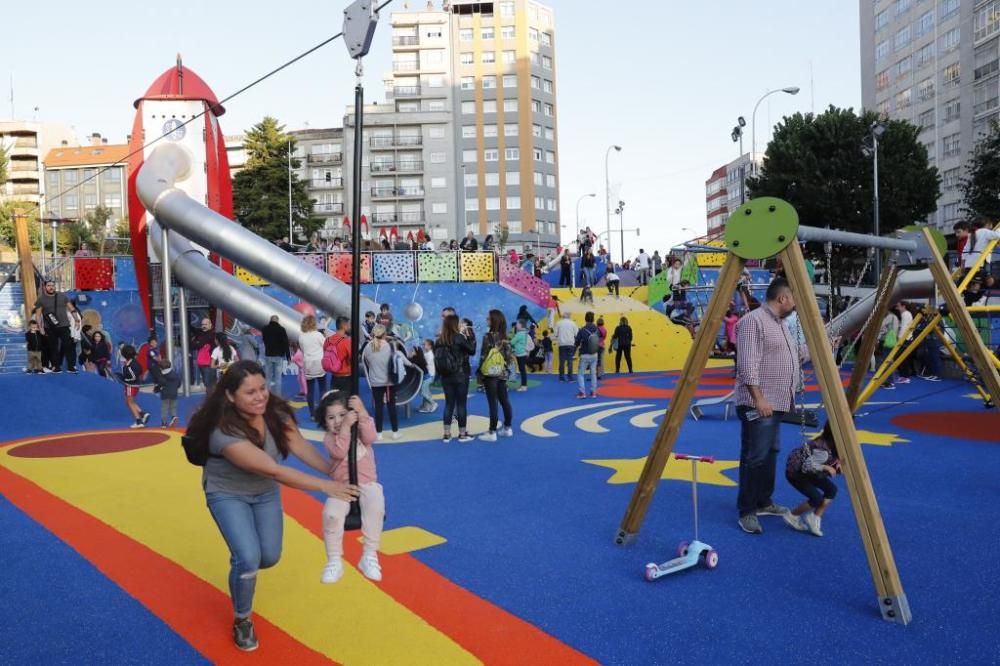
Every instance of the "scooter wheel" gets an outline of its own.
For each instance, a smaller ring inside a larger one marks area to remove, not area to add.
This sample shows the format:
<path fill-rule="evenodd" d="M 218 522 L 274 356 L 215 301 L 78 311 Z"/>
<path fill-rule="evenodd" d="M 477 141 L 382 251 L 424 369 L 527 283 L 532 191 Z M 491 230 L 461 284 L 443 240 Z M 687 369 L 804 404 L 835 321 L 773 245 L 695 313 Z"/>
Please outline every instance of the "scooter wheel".
<path fill-rule="evenodd" d="M 706 568 L 713 569 L 717 567 L 719 560 L 719 555 L 717 551 L 713 549 L 714 550 L 709 550 L 704 553 L 704 564 Z"/>
<path fill-rule="evenodd" d="M 688 553 L 689 542 L 683 540 L 678 547 L 678 556 L 685 557 Z"/>
<path fill-rule="evenodd" d="M 645 576 L 646 580 L 651 582 L 656 579 L 657 569 L 657 565 L 652 563 L 648 563 L 645 568 Z"/>

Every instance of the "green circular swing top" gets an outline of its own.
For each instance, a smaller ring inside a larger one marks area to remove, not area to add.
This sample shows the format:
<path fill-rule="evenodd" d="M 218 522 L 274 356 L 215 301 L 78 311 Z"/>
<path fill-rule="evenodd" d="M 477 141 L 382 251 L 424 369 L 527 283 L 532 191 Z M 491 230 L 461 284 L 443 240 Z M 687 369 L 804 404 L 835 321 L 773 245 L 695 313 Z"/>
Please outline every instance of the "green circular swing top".
<path fill-rule="evenodd" d="M 774 197 L 762 197 L 748 201 L 735 210 L 728 218 L 725 228 L 725 240 L 728 250 L 737 256 L 748 260 L 765 259 L 778 254 L 796 239 L 799 222 L 797 213 L 792 205 L 781 199 Z"/>

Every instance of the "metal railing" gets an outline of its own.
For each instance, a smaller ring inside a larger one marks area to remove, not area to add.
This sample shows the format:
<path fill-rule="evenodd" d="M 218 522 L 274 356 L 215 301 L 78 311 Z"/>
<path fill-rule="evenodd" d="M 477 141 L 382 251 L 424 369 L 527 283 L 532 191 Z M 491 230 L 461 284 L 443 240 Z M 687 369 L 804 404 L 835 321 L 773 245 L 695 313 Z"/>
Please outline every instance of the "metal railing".
<path fill-rule="evenodd" d="M 308 155 L 307 162 L 311 164 L 318 164 L 327 163 L 340 164 L 343 160 L 343 154 L 340 152 L 332 152 L 330 153 L 312 153 Z"/>
<path fill-rule="evenodd" d="M 424 197 L 424 188 L 420 186 L 405 186 L 403 187 L 381 188 L 377 187 L 371 189 L 371 197 L 390 198 L 413 197 Z"/>
<path fill-rule="evenodd" d="M 423 171 L 424 165 L 423 160 L 409 160 L 411 161 L 389 162 L 372 162 L 370 165 L 370 172 L 375 173 L 414 173 Z"/>
<path fill-rule="evenodd" d="M 419 45 L 419 37 L 414 35 L 415 36 L 394 36 L 392 39 L 393 46 L 414 46 Z"/>
<path fill-rule="evenodd" d="M 324 202 L 314 204 L 312 209 L 314 213 L 344 214 L 344 206 L 343 202 Z"/>
<path fill-rule="evenodd" d="M 332 177 L 328 179 L 314 179 L 310 180 L 310 187 L 314 189 L 324 189 L 343 188 L 343 179 L 339 177 L 334 178 Z"/>
<path fill-rule="evenodd" d="M 418 97 L 421 95 L 421 86 L 396 86 L 391 89 L 393 96 L 397 98 Z"/>
<path fill-rule="evenodd" d="M 410 72 L 419 70 L 419 62 L 415 61 L 397 61 L 393 63 L 393 72 Z"/>
<path fill-rule="evenodd" d="M 403 136 L 374 136 L 370 138 L 370 146 L 374 148 L 382 148 L 401 147 L 418 146 L 422 145 L 422 136 L 401 135 Z"/>

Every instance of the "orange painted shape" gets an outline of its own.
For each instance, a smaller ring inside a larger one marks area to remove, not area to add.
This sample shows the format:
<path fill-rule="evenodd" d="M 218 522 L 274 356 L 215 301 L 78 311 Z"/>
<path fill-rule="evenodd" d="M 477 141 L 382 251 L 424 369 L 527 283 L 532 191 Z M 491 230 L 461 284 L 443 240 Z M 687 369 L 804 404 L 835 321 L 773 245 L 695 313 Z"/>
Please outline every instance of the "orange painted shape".
<path fill-rule="evenodd" d="M 332 663 L 329 659 L 303 645 L 264 618 L 255 615 L 254 621 L 261 647 L 253 653 L 242 653 L 234 646 L 231 636 L 232 605 L 229 597 L 169 560 L 0 465 L 0 488 L 12 503 L 74 549 L 126 592 L 167 624 L 206 658 L 215 663 L 264 664 L 293 663 L 297 666 Z"/>
<path fill-rule="evenodd" d="M 575 664 L 594 664 L 598 663 L 527 622 L 505 611 L 450 581 L 410 555 L 386 556 L 381 557 L 385 577 L 378 587 L 484 662 L 491 665 L 556 664 L 563 666 Z M 320 503 L 303 491 L 281 488 L 284 512 L 319 537 L 323 536 Z M 344 539 L 345 557 L 350 561 L 358 560 L 362 546 L 353 539 Z"/>

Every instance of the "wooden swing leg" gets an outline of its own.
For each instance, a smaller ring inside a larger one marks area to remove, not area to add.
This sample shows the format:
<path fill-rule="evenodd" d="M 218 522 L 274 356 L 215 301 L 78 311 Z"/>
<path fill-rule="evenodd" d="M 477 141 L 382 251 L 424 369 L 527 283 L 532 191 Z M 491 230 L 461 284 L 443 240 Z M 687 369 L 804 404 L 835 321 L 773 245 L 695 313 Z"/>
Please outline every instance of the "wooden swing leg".
<path fill-rule="evenodd" d="M 901 339 L 898 347 L 903 350 L 891 360 L 887 359 L 888 365 L 883 364 L 869 384 L 861 394 L 854 405 L 854 411 L 858 410 L 884 382 L 890 376 L 914 353 L 934 329 L 934 318 L 930 323 L 910 341 L 906 342 L 905 339 Z M 912 325 L 907 331 L 907 335 L 913 329 Z"/>
<path fill-rule="evenodd" d="M 894 266 L 889 270 L 883 272 L 878 287 L 878 296 L 868 326 L 863 332 L 861 342 L 855 357 L 855 362 L 846 395 L 849 405 L 854 405 L 867 372 L 869 360 L 873 355 L 878 341 L 878 335 L 881 323 L 888 312 L 893 289 L 898 276 L 898 269 Z"/>
<path fill-rule="evenodd" d="M 938 336 L 946 350 L 947 350 L 952 359 L 963 372 L 966 378 L 970 380 L 985 403 L 991 403 L 991 397 L 976 379 L 974 373 L 968 366 L 952 342 L 942 331 L 938 330 Z"/>
<path fill-rule="evenodd" d="M 793 242 L 780 255 L 796 300 L 799 317 L 805 335 L 832 430 L 840 454 L 849 493 L 878 597 L 879 606 L 883 619 L 902 624 L 908 623 L 911 618 L 908 602 L 903 589 L 860 446 L 850 407 L 841 383 L 839 373 L 805 266 L 803 255 L 797 243 Z"/>
<path fill-rule="evenodd" d="M 671 454 L 678 434 L 706 365 L 724 315 L 729 306 L 732 294 L 731 287 L 734 291 L 746 261 L 730 253 L 722 268 L 714 291 L 685 363 L 663 421 L 658 429 L 637 485 L 615 537 L 615 544 L 626 545 L 636 538 L 660 479 Z"/>

